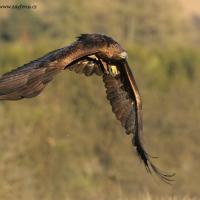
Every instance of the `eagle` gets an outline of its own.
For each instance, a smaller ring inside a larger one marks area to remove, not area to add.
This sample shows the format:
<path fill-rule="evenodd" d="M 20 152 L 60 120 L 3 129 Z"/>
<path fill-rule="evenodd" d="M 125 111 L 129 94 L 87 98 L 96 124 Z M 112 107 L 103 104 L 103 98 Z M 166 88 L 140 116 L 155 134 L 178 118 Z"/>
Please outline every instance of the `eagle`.
<path fill-rule="evenodd" d="M 19 100 L 25 98 L 31 98 L 39 95 L 49 82 L 53 80 L 54 76 L 63 70 L 68 70 L 73 71 L 79 74 L 84 74 L 87 76 L 97 75 L 102 77 L 106 90 L 107 98 L 111 104 L 112 110 L 116 117 L 120 122 L 126 133 L 133 135 L 132 142 L 139 157 L 149 173 L 155 172 L 165 183 L 171 183 L 173 174 L 168 174 L 158 169 L 151 161 L 151 157 L 144 148 L 142 140 L 143 125 L 142 116 L 142 102 L 136 82 L 127 61 L 127 53 L 120 45 L 120 44 L 110 37 L 103 34 L 82 34 L 70 45 L 53 51 L 37 59 L 4 74 L 0 78 L 0 100 Z"/>

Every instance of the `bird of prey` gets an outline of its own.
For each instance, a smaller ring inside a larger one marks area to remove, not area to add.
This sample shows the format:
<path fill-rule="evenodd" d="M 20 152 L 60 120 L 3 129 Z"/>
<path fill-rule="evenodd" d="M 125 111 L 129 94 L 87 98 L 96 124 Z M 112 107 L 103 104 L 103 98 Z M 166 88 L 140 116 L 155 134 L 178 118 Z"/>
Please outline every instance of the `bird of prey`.
<path fill-rule="evenodd" d="M 57 74 L 63 70 L 75 71 L 77 73 L 82 73 L 87 76 L 96 75 L 102 77 L 106 89 L 107 97 L 112 107 L 112 110 L 116 117 L 124 128 L 127 134 L 133 134 L 132 142 L 140 158 L 143 162 L 149 174 L 153 171 L 165 182 L 169 183 L 173 174 L 166 174 L 159 170 L 152 162 L 149 155 L 145 150 L 143 146 L 141 135 L 143 131 L 142 112 L 142 101 L 133 75 L 127 61 L 127 52 L 114 40 L 112 38 L 102 34 L 83 34 L 78 37 L 76 41 L 70 45 L 60 49 L 55 50 L 39 58 L 11 71 L 4 74 L 0 77 L 0 100 L 19 100 L 25 98 L 31 98 L 37 96 L 54 77 Z"/>

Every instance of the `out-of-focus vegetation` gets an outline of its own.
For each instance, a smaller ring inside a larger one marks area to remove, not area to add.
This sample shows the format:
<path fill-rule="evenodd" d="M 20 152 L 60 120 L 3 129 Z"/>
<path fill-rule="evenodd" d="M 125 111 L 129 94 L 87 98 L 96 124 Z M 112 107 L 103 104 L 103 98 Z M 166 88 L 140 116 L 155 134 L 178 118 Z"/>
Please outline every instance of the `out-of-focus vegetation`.
<path fill-rule="evenodd" d="M 41 56 L 51 50 L 70 44 L 79 33 L 98 32 L 107 34 L 119 41 L 129 54 L 129 61 L 139 86 L 143 98 L 145 146 L 153 155 L 161 157 L 154 162 L 162 168 L 176 173 L 175 181 L 171 187 L 148 175 L 132 149 L 130 136 L 123 135 L 123 130 L 111 111 L 111 107 L 106 99 L 105 90 L 101 79 L 96 77 L 87 78 L 67 71 L 59 75 L 45 90 L 41 95 L 33 99 L 24 100 L 13 102 L 0 102 L 0 199 L 9 200 L 19 199 L 23 200 L 80 199 L 102 200 L 123 199 L 177 199 L 200 199 L 200 174 L 199 170 L 200 164 L 200 102 L 200 70 L 199 66 L 200 60 L 200 14 L 191 12 L 186 15 L 185 8 L 195 0 L 181 4 L 182 1 L 164 0 L 102 0 L 84 1 L 78 0 L 58 1 L 41 1 L 23 2 L 37 5 L 37 9 L 33 10 L 0 9 L 0 69 L 1 73 L 14 68 Z M 14 3 L 19 5 L 19 0 Z"/>

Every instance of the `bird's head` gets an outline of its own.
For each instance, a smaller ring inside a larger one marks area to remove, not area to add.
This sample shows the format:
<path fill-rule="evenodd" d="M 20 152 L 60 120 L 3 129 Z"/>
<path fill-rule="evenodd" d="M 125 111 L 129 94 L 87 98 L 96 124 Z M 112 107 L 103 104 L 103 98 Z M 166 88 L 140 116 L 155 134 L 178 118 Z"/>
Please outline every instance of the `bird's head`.
<path fill-rule="evenodd" d="M 89 48 L 97 48 L 98 50 L 97 54 L 96 52 L 97 57 L 98 57 L 109 62 L 123 60 L 127 59 L 128 56 L 126 51 L 113 39 L 112 38 L 102 34 L 83 34 L 79 37 L 79 41 Z"/>
<path fill-rule="evenodd" d="M 127 59 L 128 55 L 126 51 L 121 47 L 121 45 L 111 38 L 107 36 L 104 36 L 106 42 L 105 43 L 100 50 L 100 53 L 98 55 L 103 59 L 109 62 L 118 61 Z"/>
<path fill-rule="evenodd" d="M 103 48 L 101 52 L 97 55 L 100 55 L 98 56 L 105 60 L 109 62 L 113 62 L 122 60 L 126 60 L 128 57 L 128 55 L 126 51 L 118 44 L 113 44 L 112 46 L 112 43 L 109 47 Z"/>

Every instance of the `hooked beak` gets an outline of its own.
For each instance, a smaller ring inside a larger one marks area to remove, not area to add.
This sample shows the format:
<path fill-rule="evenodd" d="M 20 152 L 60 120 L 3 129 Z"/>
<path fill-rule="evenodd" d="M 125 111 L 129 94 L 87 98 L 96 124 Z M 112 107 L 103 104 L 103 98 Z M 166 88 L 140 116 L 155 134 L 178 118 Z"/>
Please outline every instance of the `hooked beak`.
<path fill-rule="evenodd" d="M 121 53 L 120 52 L 119 57 L 123 59 L 127 59 L 128 57 L 128 55 L 125 51 Z"/>

